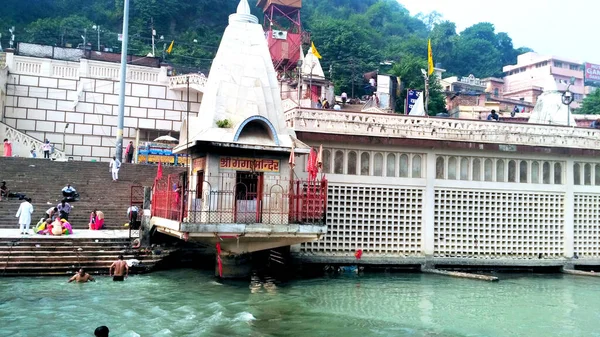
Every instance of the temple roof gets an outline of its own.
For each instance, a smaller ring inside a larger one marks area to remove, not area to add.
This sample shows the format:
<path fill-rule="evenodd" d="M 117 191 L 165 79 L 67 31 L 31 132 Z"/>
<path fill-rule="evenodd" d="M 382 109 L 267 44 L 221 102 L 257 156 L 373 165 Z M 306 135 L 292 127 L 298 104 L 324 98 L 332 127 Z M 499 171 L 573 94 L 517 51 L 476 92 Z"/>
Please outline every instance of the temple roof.
<path fill-rule="evenodd" d="M 310 47 L 307 53 L 303 60 L 302 69 L 302 74 L 305 76 L 311 76 L 311 73 L 313 78 L 325 78 L 324 72 L 321 65 L 319 60 L 313 53 L 312 47 L 311 49 Z"/>
<path fill-rule="evenodd" d="M 251 14 L 247 0 L 241 0 L 235 13 L 229 16 L 229 24 L 224 33 L 218 50 L 212 64 L 199 112 L 198 118 L 190 118 L 189 132 L 191 143 L 202 142 L 222 143 L 221 146 L 233 146 L 246 145 L 252 147 L 266 147 L 278 151 L 285 149 L 289 152 L 295 135 L 294 131 L 286 127 L 281 101 L 279 84 L 262 27 L 255 16 Z M 187 148 L 186 130 L 182 127 L 181 140 L 176 150 L 181 151 Z M 296 141 L 296 148 L 303 143 Z"/>

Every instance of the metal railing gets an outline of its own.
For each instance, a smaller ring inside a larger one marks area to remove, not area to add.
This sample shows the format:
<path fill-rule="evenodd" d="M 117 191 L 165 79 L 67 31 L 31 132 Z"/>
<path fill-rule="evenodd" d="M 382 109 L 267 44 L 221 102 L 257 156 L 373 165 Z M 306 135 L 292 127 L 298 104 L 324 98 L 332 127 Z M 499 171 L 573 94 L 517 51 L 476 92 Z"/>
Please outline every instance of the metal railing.
<path fill-rule="evenodd" d="M 181 222 L 206 224 L 229 223 L 259 223 L 272 225 L 291 224 L 325 224 L 325 210 L 327 198 L 327 180 L 284 180 L 264 179 L 259 175 L 254 183 L 247 180 L 240 180 L 235 173 L 209 177 L 199 185 L 201 189 L 184 191 L 181 186 L 183 185 L 178 175 L 168 176 L 156 182 L 153 190 L 152 203 L 152 215 L 159 217 Z M 187 207 L 187 200 L 191 200 L 191 206 Z"/>

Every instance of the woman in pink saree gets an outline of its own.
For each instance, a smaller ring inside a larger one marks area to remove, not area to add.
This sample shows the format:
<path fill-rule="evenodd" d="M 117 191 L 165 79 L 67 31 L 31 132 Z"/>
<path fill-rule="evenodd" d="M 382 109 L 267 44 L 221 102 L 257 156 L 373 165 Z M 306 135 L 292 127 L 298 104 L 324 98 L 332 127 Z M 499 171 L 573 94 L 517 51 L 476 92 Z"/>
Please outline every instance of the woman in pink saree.
<path fill-rule="evenodd" d="M 7 157 L 12 157 L 12 144 L 8 139 L 4 139 L 4 156 Z"/>
<path fill-rule="evenodd" d="M 103 228 L 104 226 L 104 213 L 95 209 L 90 215 L 89 229 L 92 230 L 99 230 Z"/>

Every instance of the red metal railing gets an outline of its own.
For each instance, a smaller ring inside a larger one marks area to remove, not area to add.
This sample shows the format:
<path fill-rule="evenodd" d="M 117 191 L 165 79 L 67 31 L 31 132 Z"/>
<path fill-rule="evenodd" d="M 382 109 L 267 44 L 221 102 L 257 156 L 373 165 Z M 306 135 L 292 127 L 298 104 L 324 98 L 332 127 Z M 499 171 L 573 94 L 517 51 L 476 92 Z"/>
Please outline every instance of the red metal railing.
<path fill-rule="evenodd" d="M 179 174 L 173 174 L 156 180 L 153 188 L 152 199 L 152 216 L 155 216 L 172 220 L 182 221 L 183 217 L 183 193 L 182 182 Z"/>
<path fill-rule="evenodd" d="M 327 200 L 327 181 L 286 180 L 282 181 L 277 177 L 266 176 L 250 173 L 229 173 L 216 176 L 207 176 L 203 184 L 193 186 L 200 186 L 200 191 L 191 190 L 186 193 L 175 187 L 182 186 L 178 176 L 170 176 L 157 181 L 154 187 L 152 199 L 152 215 L 182 222 L 211 224 L 218 223 L 233 223 L 294 224 L 321 224 L 325 222 L 325 207 Z M 191 195 L 191 204 L 188 210 L 184 195 Z"/>

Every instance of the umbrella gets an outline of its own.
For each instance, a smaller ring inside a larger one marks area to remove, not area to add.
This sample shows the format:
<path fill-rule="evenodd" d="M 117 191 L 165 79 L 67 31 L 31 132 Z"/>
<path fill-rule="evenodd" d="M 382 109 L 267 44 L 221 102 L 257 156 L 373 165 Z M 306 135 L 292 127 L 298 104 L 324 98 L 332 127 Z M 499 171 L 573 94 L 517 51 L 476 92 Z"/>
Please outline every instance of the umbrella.
<path fill-rule="evenodd" d="M 179 142 L 179 140 L 171 136 L 167 135 L 163 136 L 161 136 L 155 139 L 154 138 L 154 142 L 167 143 L 175 143 Z"/>

